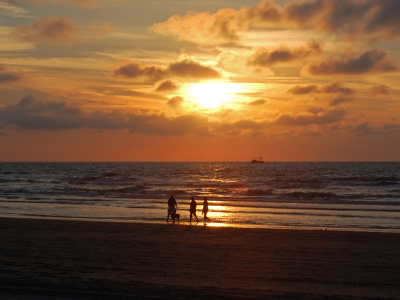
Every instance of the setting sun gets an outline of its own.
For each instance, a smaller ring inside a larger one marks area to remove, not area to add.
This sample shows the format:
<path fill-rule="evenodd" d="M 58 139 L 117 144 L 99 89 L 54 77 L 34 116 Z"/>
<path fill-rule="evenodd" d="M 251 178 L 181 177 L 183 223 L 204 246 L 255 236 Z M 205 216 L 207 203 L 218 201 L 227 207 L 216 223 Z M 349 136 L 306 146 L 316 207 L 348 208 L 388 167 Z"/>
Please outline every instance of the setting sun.
<path fill-rule="evenodd" d="M 199 103 L 203 106 L 209 108 L 216 108 L 223 103 L 230 102 L 234 100 L 234 94 L 240 92 L 240 86 L 234 83 L 220 82 L 209 82 L 207 83 L 202 83 L 191 85 L 188 89 L 188 93 L 193 97 L 195 101 Z"/>

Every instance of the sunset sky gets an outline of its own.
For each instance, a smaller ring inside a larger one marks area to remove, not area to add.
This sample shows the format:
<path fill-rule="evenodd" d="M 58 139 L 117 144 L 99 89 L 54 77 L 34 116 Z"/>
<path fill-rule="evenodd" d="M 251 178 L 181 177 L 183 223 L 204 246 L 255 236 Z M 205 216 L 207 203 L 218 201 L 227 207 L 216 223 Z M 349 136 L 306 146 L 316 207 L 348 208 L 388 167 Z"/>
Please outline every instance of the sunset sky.
<path fill-rule="evenodd" d="M 252 157 L 262 155 L 266 161 L 399 161 L 400 154 L 400 0 L 328 0 L 282 1 L 222 0 L 0 0 L 0 161 L 249 161 Z"/>

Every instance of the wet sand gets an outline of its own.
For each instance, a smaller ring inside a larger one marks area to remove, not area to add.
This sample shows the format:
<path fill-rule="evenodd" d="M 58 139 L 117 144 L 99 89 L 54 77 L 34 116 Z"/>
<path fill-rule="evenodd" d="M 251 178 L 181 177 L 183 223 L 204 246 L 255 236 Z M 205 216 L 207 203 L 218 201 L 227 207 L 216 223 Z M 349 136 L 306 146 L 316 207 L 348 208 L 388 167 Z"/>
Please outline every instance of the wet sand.
<path fill-rule="evenodd" d="M 376 299 L 381 298 L 400 299 L 400 234 L 394 233 L 325 231 L 319 230 L 299 230 L 228 228 L 158 224 L 121 223 L 0 218 L 0 298 L 5 300 L 26 299 L 32 300 L 87 299 Z"/>

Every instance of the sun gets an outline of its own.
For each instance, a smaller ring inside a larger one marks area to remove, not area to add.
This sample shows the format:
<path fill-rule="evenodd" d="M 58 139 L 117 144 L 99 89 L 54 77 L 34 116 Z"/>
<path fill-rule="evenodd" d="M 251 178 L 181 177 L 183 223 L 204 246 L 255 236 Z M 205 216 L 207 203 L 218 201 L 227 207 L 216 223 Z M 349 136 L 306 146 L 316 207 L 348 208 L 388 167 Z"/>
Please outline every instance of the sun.
<path fill-rule="evenodd" d="M 238 84 L 227 82 L 208 82 L 206 83 L 202 83 L 194 84 L 188 87 L 188 92 L 192 98 L 203 106 L 209 108 L 216 108 L 223 103 L 230 102 L 234 100 L 234 94 L 240 92 L 240 87 Z"/>

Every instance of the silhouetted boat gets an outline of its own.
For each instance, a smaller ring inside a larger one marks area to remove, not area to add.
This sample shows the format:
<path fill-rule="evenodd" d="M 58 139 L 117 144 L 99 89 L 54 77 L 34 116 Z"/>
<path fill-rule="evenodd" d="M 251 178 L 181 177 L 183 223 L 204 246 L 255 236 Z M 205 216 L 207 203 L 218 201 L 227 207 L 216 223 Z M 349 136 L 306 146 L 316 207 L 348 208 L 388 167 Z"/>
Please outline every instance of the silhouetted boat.
<path fill-rule="evenodd" d="M 254 158 L 253 156 L 251 163 L 264 163 L 263 158 L 264 157 L 259 156 L 258 158 Z"/>

